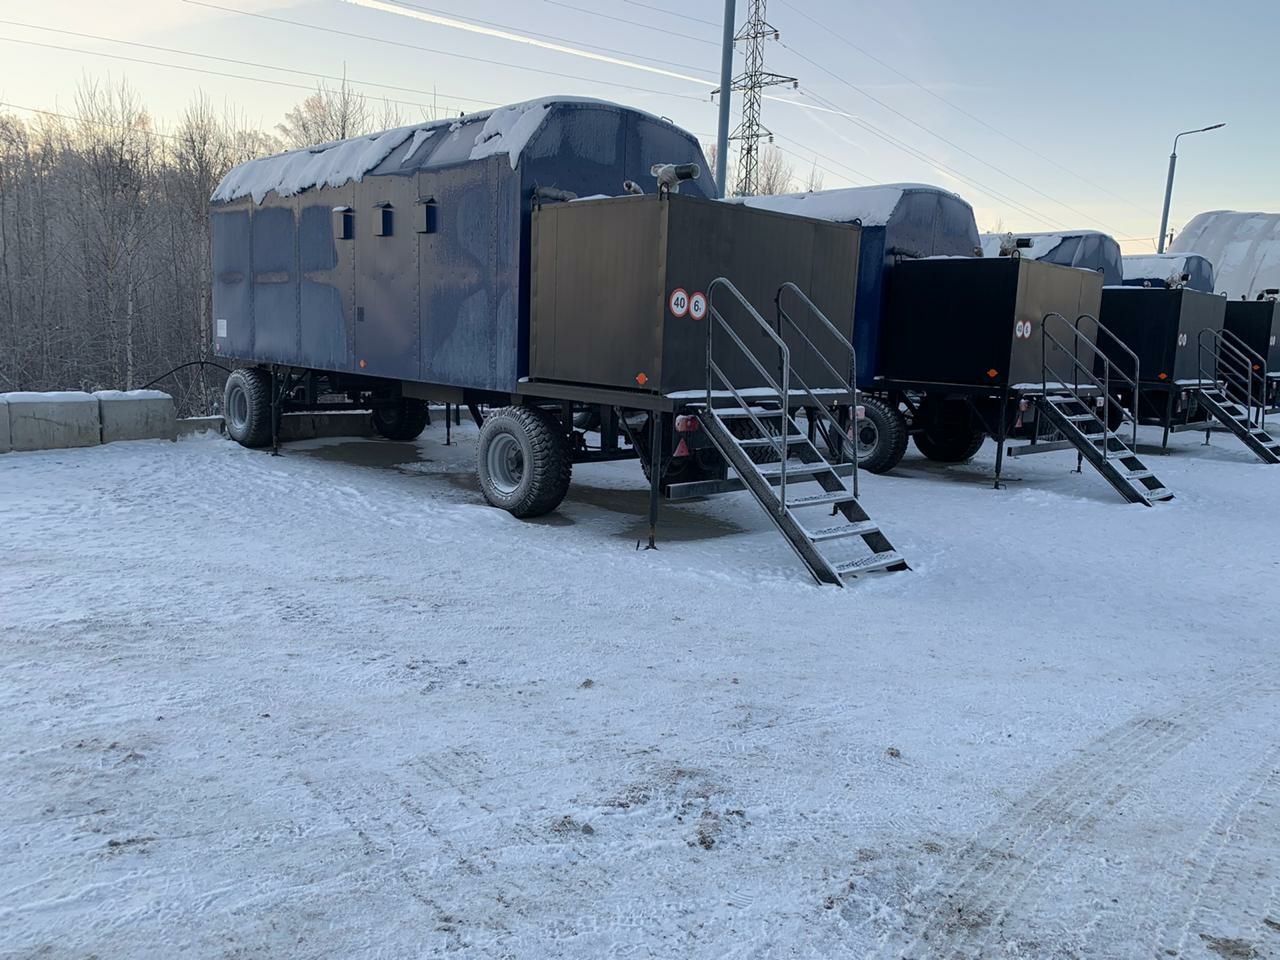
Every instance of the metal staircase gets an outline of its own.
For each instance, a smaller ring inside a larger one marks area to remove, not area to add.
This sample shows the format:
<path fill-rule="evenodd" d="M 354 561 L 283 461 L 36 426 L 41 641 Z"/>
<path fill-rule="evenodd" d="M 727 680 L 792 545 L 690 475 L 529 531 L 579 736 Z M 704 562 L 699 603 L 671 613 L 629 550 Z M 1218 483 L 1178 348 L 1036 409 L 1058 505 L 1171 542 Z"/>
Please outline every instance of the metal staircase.
<path fill-rule="evenodd" d="M 1156 502 L 1172 499 L 1173 495 L 1136 454 L 1139 395 L 1139 358 L 1094 318 L 1083 314 L 1072 324 L 1059 313 L 1047 313 L 1042 324 L 1042 393 L 1034 399 L 1042 416 L 1078 453 L 1081 461 L 1088 461 L 1126 501 L 1151 506 Z M 1095 324 L 1100 331 L 1109 334 L 1118 347 L 1127 352 L 1134 366 L 1134 376 L 1128 377 L 1079 327 L 1083 319 Z M 1070 348 L 1053 334 L 1052 329 L 1058 320 L 1072 334 Z M 1056 353 L 1065 356 L 1072 364 L 1069 378 L 1050 361 Z M 1132 408 L 1119 402 L 1116 391 L 1128 388 Z M 1089 362 L 1081 362 L 1080 354 L 1082 346 Z"/>
<path fill-rule="evenodd" d="M 1199 332 L 1197 345 L 1200 379 L 1195 389 L 1198 401 L 1214 419 L 1239 439 L 1264 463 L 1280 463 L 1280 444 L 1266 429 L 1266 396 L 1267 388 L 1265 360 L 1230 331 L 1206 329 Z M 1206 444 L 1210 434 L 1206 430 Z"/>
<path fill-rule="evenodd" d="M 858 502 L 856 450 L 849 438 L 847 417 L 855 415 L 856 389 L 851 372 L 841 375 L 784 308 L 784 295 L 792 295 L 849 351 L 852 372 L 853 346 L 795 285 L 785 283 L 777 294 L 777 330 L 767 323 L 730 281 L 721 276 L 708 287 L 707 390 L 705 403 L 698 407 L 698 418 L 710 439 L 818 582 L 842 585 L 847 577 L 879 570 L 906 570 L 909 566 Z M 792 368 L 787 333 L 794 333 L 842 385 L 848 384 L 848 401 L 841 418 Z M 716 293 L 731 297 L 777 352 L 777 375 L 771 373 L 717 308 Z M 721 332 L 754 369 L 765 388 L 736 386 L 716 358 L 716 334 Z M 802 405 L 808 412 L 810 430 L 801 430 L 791 410 Z M 832 460 L 827 459 L 809 435 L 821 435 Z M 770 462 L 757 462 L 761 448 L 774 454 Z M 740 430 L 743 420 L 755 429 Z"/>

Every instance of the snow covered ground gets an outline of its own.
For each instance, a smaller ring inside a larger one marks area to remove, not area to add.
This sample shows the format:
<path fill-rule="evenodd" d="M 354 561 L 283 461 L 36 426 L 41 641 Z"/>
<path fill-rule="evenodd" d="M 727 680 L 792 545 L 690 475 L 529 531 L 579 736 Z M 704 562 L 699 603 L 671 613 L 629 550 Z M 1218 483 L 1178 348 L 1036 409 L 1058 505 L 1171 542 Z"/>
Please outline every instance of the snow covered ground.
<path fill-rule="evenodd" d="M 1128 505 L 1066 453 L 1014 463 L 1008 490 L 989 489 L 990 444 L 976 464 L 943 470 L 912 455 L 896 476 L 865 478 L 864 502 L 915 569 L 858 580 L 847 590 L 816 587 L 746 494 L 665 509 L 662 550 L 638 553 L 647 493 L 634 463 L 582 467 L 560 512 L 524 523 L 483 505 L 473 477 L 474 428 L 448 449 L 438 424 L 416 444 L 333 440 L 292 445 L 277 459 L 213 437 L 0 456 L 0 956 L 7 958 L 802 957 L 1280 957 L 1280 521 L 1280 469 L 1257 464 L 1228 438 L 1176 437 L 1172 456 L 1149 458 L 1179 499 L 1152 509 Z"/>

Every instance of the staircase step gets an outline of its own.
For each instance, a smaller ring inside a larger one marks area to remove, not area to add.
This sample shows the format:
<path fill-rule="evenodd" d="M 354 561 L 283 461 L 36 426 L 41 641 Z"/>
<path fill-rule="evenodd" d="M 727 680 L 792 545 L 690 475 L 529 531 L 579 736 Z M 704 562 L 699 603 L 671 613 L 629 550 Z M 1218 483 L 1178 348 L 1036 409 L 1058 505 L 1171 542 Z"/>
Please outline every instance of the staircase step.
<path fill-rule="evenodd" d="M 1132 471 L 1125 474 L 1125 479 L 1131 482 L 1143 480 L 1155 476 L 1152 471 L 1145 469 Z"/>
<path fill-rule="evenodd" d="M 878 525 L 871 520 L 848 522 L 810 531 L 805 531 L 810 541 L 816 543 L 850 536 L 870 534 L 880 531 Z"/>
<path fill-rule="evenodd" d="M 879 570 L 905 562 L 902 556 L 897 551 L 887 551 L 852 560 L 831 564 L 836 573 L 842 577 Z"/>
<path fill-rule="evenodd" d="M 1095 414 L 1091 413 L 1087 413 L 1085 414 L 1069 415 L 1064 418 L 1072 422 L 1096 421 L 1100 419 Z"/>
<path fill-rule="evenodd" d="M 721 419 L 749 419 L 753 415 L 758 419 L 775 418 L 784 415 L 784 411 L 780 408 L 753 407 L 749 408 L 716 408 L 713 412 L 715 416 Z"/>
<path fill-rule="evenodd" d="M 1171 491 L 1163 487 L 1148 489 L 1142 491 L 1145 497 L 1150 501 L 1155 501 L 1171 499 L 1174 495 Z"/>
<path fill-rule="evenodd" d="M 832 473 L 838 476 L 846 476 L 852 472 L 852 464 L 846 463 L 833 465 L 823 460 L 812 463 L 792 462 L 787 465 L 787 481 L 807 479 L 821 474 Z M 763 477 L 775 479 L 781 476 L 781 464 L 776 462 L 755 465 L 757 470 Z"/>
<path fill-rule="evenodd" d="M 774 435 L 770 437 L 760 437 L 737 440 L 738 445 L 745 448 L 771 447 L 781 443 L 781 435 Z M 807 437 L 802 434 L 792 434 L 788 439 L 788 445 L 808 442 Z"/>
<path fill-rule="evenodd" d="M 850 491 L 833 491 L 820 494 L 808 495 L 788 500 L 786 504 L 788 509 L 852 502 L 856 499 Z"/>

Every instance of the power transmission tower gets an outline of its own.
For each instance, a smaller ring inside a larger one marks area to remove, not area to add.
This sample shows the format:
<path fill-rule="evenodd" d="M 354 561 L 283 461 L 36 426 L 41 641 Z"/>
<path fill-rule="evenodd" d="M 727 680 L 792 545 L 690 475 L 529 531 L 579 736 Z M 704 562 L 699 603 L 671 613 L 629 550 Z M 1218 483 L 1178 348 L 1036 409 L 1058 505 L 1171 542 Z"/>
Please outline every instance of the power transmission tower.
<path fill-rule="evenodd" d="M 748 11 L 746 20 L 734 39 L 735 43 L 745 43 L 744 73 L 733 80 L 732 90 L 742 93 L 742 119 L 730 139 L 741 141 L 736 192 L 740 195 L 753 195 L 758 185 L 760 140 L 766 137 L 772 143 L 772 134 L 761 122 L 762 93 L 765 87 L 784 85 L 799 86 L 796 78 L 768 72 L 764 69 L 764 43 L 766 39 L 779 39 L 779 32 L 766 21 L 766 0 L 748 0 Z"/>

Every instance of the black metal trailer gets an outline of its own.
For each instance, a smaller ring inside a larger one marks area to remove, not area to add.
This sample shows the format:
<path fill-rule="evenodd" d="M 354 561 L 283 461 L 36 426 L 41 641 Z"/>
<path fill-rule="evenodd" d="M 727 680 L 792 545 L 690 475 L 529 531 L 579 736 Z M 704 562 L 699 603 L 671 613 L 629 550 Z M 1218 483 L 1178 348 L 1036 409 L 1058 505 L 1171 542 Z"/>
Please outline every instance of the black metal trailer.
<path fill-rule="evenodd" d="M 1275 296 L 1279 291 L 1271 291 L 1255 300 L 1227 300 L 1224 320 L 1224 330 L 1233 336 L 1256 357 L 1261 359 L 1261 365 L 1256 359 L 1252 362 L 1264 379 L 1263 395 L 1267 413 L 1280 412 L 1280 307 Z M 1238 400 L 1243 398 L 1237 386 L 1234 396 Z"/>
<path fill-rule="evenodd" d="M 1220 426 L 1238 438 L 1264 463 L 1280 463 L 1280 446 L 1266 430 L 1266 396 L 1265 359 L 1224 325 L 1228 302 L 1224 297 L 1184 287 L 1148 288 L 1119 286 L 1104 288 L 1101 314 L 1107 328 L 1100 338 L 1103 348 L 1115 350 L 1113 344 L 1128 347 L 1128 353 L 1120 356 L 1119 365 L 1125 374 L 1137 378 L 1142 390 L 1135 407 L 1140 423 L 1162 428 L 1162 449 L 1167 449 L 1170 433 L 1192 430 L 1205 431 L 1207 444 L 1214 426 Z"/>
<path fill-rule="evenodd" d="M 917 446 L 928 458 L 943 462 L 962 462 L 972 457 L 988 434 L 998 443 L 994 482 L 1000 487 L 1005 457 L 1075 449 L 1078 467 L 1087 459 L 1127 501 L 1149 505 L 1172 495 L 1141 462 L 1118 428 L 1133 419 L 1118 398 L 1125 378 L 1108 354 L 1098 347 L 1098 315 L 1103 281 L 1098 273 L 1015 256 L 991 258 L 943 258 L 899 261 L 892 269 L 883 329 L 880 374 L 862 389 L 886 400 L 889 407 L 911 417 Z"/>
<path fill-rule="evenodd" d="M 373 407 L 377 429 L 390 439 L 412 439 L 424 428 L 429 401 L 466 405 L 480 428 L 477 471 L 487 501 L 526 518 L 553 510 L 565 496 L 575 462 L 639 458 L 650 480 L 650 547 L 654 542 L 660 496 L 747 489 L 755 496 L 817 579 L 838 584 L 848 575 L 906 565 L 857 501 L 857 464 L 844 438 L 854 415 L 852 334 L 859 228 L 708 200 L 697 177 L 704 162 L 695 138 L 661 119 L 600 101 L 548 100 L 268 158 L 233 170 L 216 192 L 212 217 L 217 354 L 246 364 L 229 376 L 226 397 L 228 432 L 246 446 L 277 445 L 279 416 L 289 410 Z M 833 517 L 814 525 L 814 507 Z"/>

